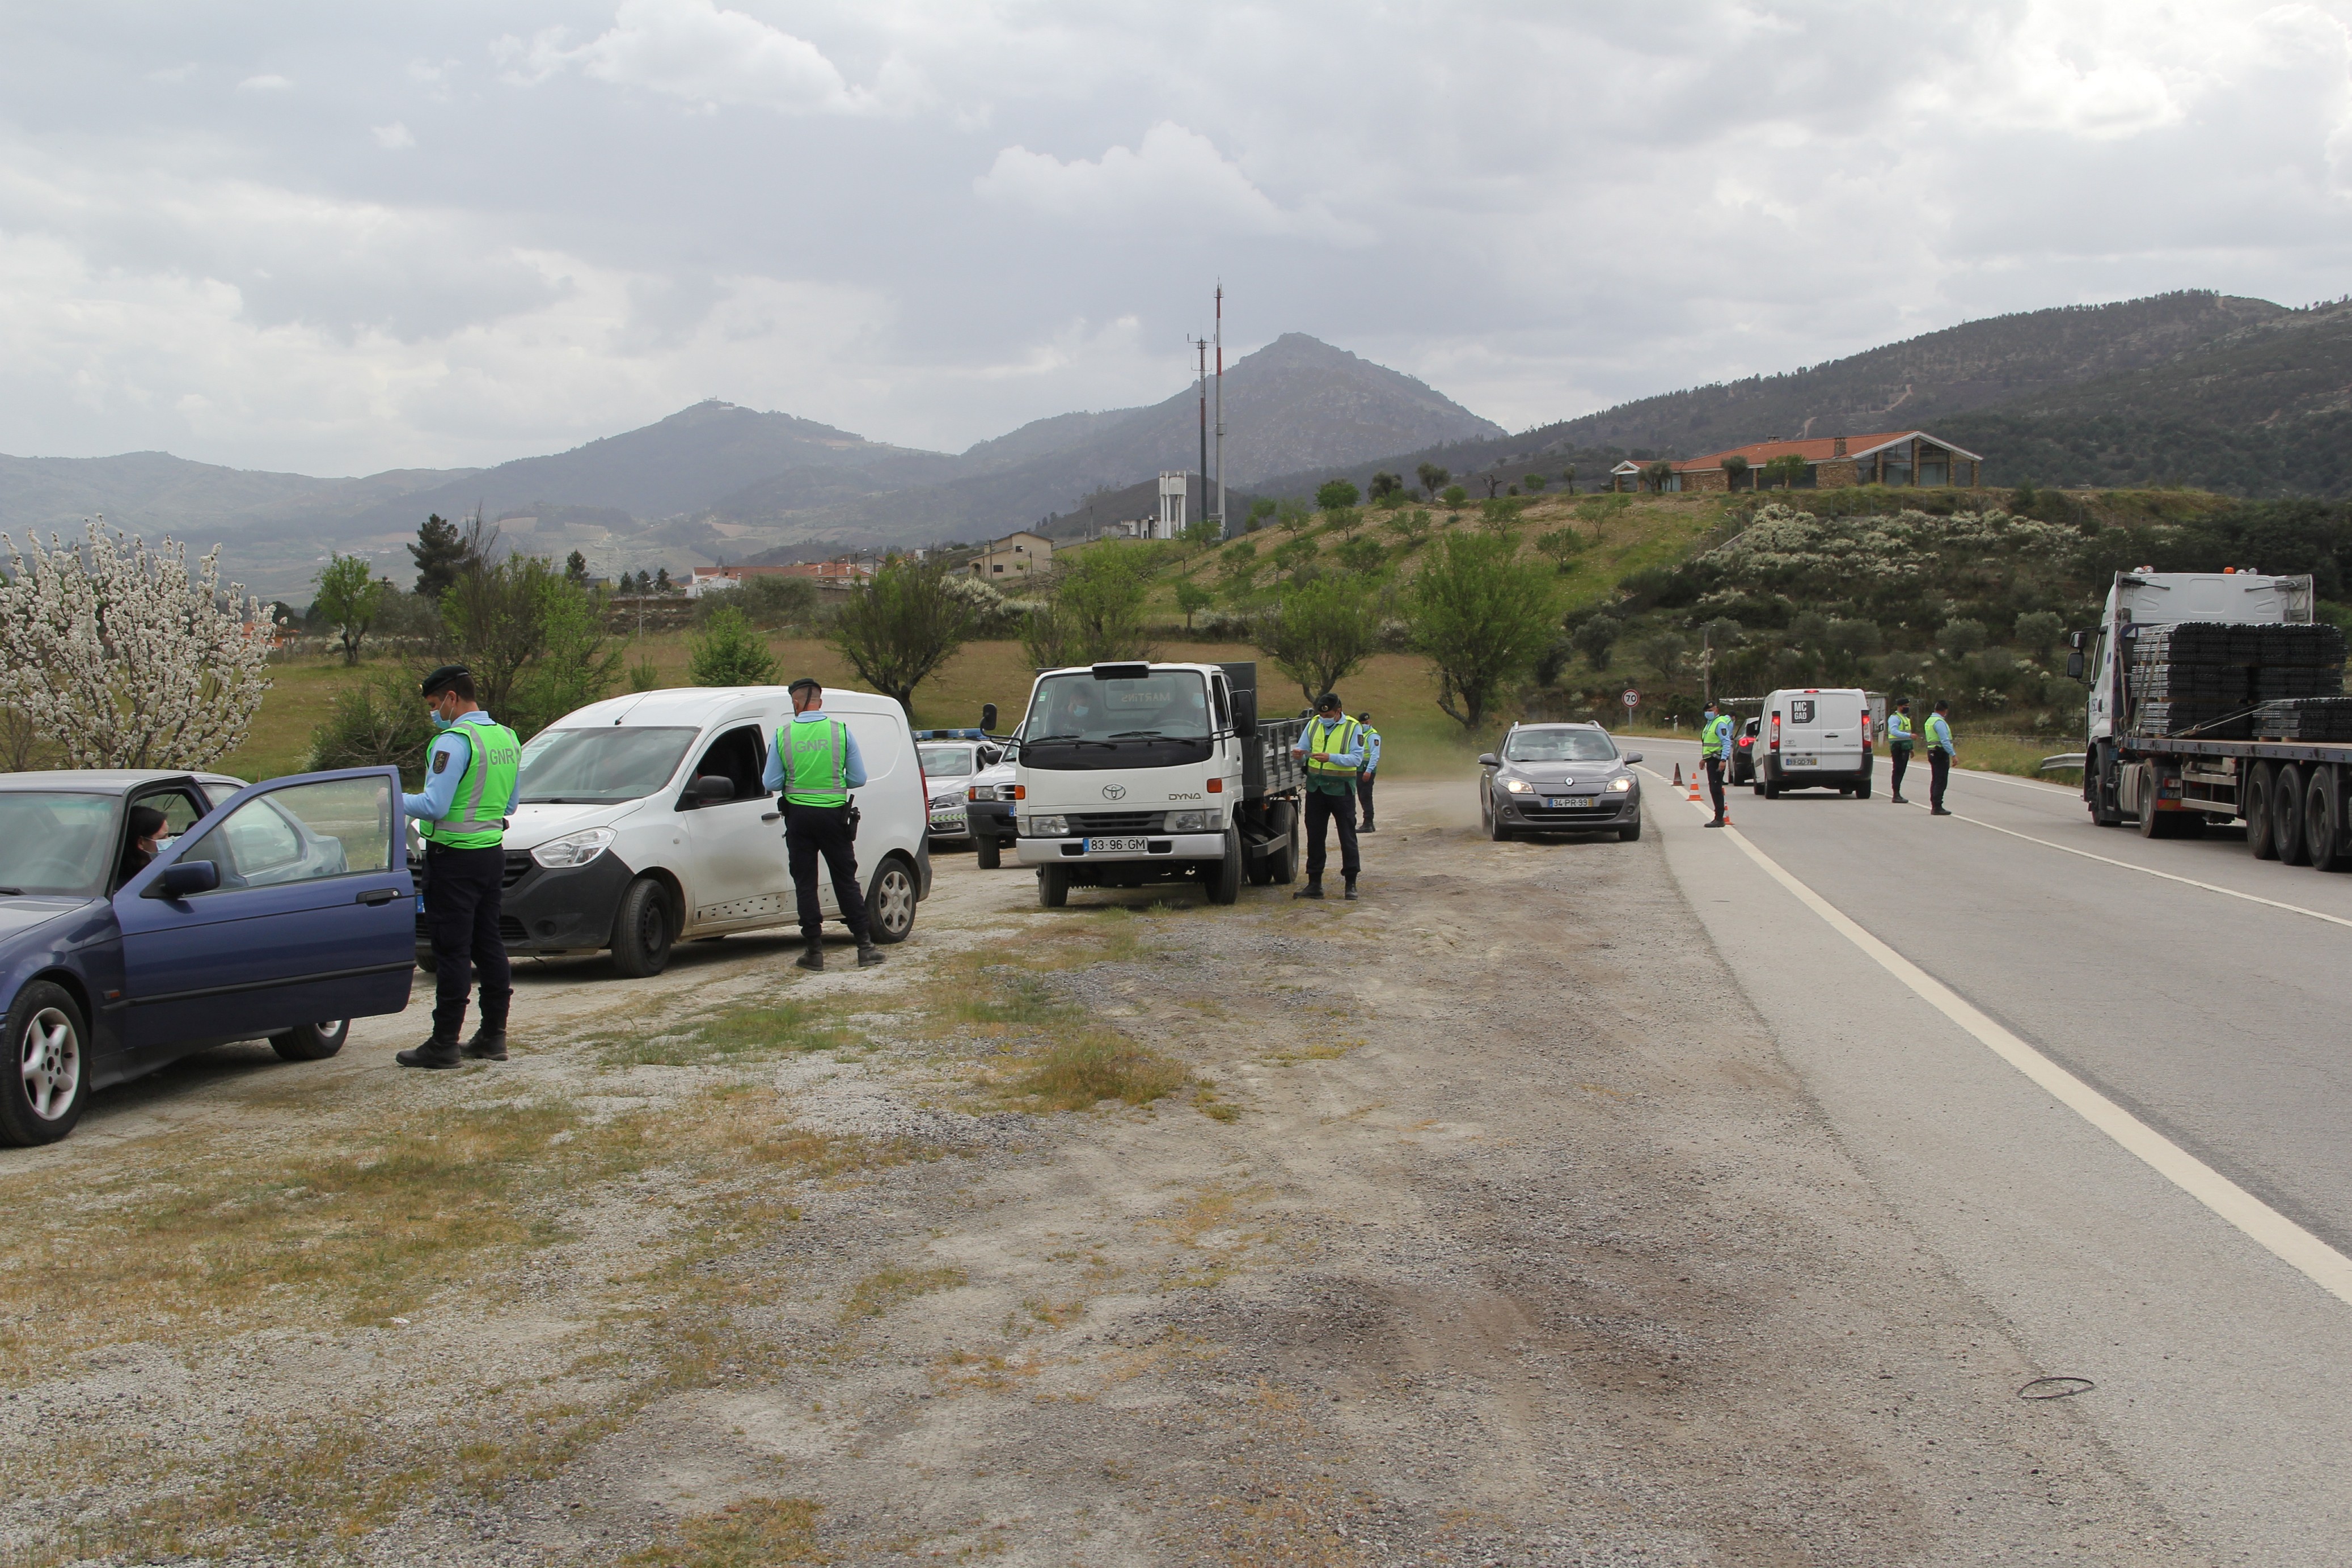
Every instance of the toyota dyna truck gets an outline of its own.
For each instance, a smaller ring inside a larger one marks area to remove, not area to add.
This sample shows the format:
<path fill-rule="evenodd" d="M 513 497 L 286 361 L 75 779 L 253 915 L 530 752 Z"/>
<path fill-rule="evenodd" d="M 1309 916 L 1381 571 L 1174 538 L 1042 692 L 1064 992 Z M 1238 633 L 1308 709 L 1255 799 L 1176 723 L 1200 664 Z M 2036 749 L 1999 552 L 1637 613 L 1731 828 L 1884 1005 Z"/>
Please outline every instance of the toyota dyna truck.
<path fill-rule="evenodd" d="M 1042 906 L 1062 908 L 1072 886 L 1135 887 L 1164 883 L 1195 883 L 1213 904 L 1234 903 L 1244 877 L 1255 885 L 1289 884 L 1297 874 L 1304 768 L 1292 750 L 1305 721 L 1258 717 L 1255 663 L 1187 664 L 1119 662 L 1045 671 L 1035 682 L 1013 761 L 1018 862 L 1035 869 Z"/>
<path fill-rule="evenodd" d="M 2266 703 L 2264 695 L 2332 695 L 2341 690 L 2341 643 L 2328 630 L 2313 626 L 2313 580 L 2307 576 L 2270 576 L 2250 571 L 2170 573 L 2139 570 L 2116 574 L 2098 626 L 2072 634 L 2068 674 L 2088 679 L 2083 794 L 2093 821 L 2103 826 L 2135 825 L 2147 838 L 2197 834 L 2208 823 L 2244 822 L 2249 849 L 2255 857 L 2336 870 L 2352 863 L 2346 800 L 2352 789 L 2352 742 L 2278 738 L 2281 708 L 2336 706 L 2338 703 Z M 2199 686 L 2176 673 L 2200 663 L 2188 655 L 2169 668 L 2160 694 L 2150 660 L 2135 657 L 2135 646 L 2163 628 L 2190 628 L 2231 646 L 2211 667 L 2243 668 L 2247 680 Z M 2155 713 L 2159 701 L 2183 710 L 2185 693 L 2200 704 L 2186 719 Z M 2308 653 L 2311 644 L 2333 644 L 2334 667 Z M 2263 635 L 2264 628 L 2297 628 L 2320 636 Z"/>

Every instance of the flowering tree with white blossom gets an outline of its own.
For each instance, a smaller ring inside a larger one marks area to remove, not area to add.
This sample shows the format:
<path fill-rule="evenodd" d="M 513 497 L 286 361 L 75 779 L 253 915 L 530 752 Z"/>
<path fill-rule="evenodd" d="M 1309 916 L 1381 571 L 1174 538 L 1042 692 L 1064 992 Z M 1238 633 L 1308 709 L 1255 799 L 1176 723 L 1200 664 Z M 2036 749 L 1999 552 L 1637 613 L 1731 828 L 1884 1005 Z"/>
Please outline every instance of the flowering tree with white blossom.
<path fill-rule="evenodd" d="M 166 537 L 156 550 L 104 526 L 102 518 L 87 525 L 87 543 L 68 548 L 54 534 L 46 550 L 35 537 L 23 550 L 5 533 L 9 580 L 0 587 L 0 700 L 26 715 L 68 767 L 201 768 L 238 747 L 270 684 L 266 668 L 271 632 L 257 603 L 237 583 L 221 584 L 217 546 L 189 570 L 184 546 Z"/>

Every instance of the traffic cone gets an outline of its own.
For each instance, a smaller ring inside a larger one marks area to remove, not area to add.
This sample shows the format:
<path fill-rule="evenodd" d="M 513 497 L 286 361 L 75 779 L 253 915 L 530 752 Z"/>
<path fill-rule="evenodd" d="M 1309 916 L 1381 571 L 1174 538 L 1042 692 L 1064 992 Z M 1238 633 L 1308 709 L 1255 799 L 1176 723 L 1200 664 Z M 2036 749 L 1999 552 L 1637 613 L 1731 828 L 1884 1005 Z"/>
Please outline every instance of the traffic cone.
<path fill-rule="evenodd" d="M 1695 768 L 1689 778 L 1687 800 L 1696 804 L 1701 802 L 1698 770 Z"/>
<path fill-rule="evenodd" d="M 1675 788 L 1682 788 L 1684 784 L 1683 773 L 1677 760 L 1674 765 L 1673 784 Z"/>

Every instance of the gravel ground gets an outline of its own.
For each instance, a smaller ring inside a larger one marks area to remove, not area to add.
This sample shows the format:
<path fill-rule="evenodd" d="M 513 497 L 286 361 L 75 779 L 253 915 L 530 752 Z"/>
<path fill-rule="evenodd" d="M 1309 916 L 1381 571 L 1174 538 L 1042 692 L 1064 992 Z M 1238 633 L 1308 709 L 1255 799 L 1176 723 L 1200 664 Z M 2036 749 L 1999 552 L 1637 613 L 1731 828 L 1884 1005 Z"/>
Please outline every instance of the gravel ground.
<path fill-rule="evenodd" d="M 1491 845 L 1475 835 L 1466 788 L 1389 783 L 1360 904 L 1304 904 L 1258 888 L 1230 910 L 1081 890 L 1065 912 L 1038 911 L 1030 878 L 947 856 L 916 936 L 880 973 L 793 979 L 772 937 L 690 947 L 660 980 L 628 986 L 591 964 L 536 967 L 520 982 L 514 1062 L 440 1076 L 392 1068 L 425 1009 L 363 1026 L 337 1061 L 281 1069 L 248 1047 L 220 1051 L 107 1096 L 68 1145 L 0 1157 L 0 1189 L 106 1208 L 215 1160 L 282 1166 L 399 1120 L 560 1099 L 580 1117 L 533 1158 L 574 1158 L 629 1127 L 656 1129 L 641 1155 L 535 1198 L 546 1234 L 421 1276 L 417 1306 L 389 1318 L 286 1295 L 209 1326 L 53 1334 L 0 1402 L 0 1435 L 26 1462 L 0 1512 L 0 1546 L 28 1560 L 529 1563 L 935 1561 L 992 1554 L 1013 1563 L 1939 1564 L 1964 1562 L 2195 1563 L 2180 1531 L 2064 1404 L 2016 1397 L 2040 1374 L 1856 1175 L 1704 936 L 1652 841 Z M 1145 1107 L 1025 1114 L 971 1093 L 999 1045 L 915 1026 L 944 965 L 1115 926 L 1125 946 L 1039 982 L 1210 1083 Z M 783 996 L 847 1018 L 858 1045 L 750 1065 L 614 1065 L 614 1042 L 670 1038 L 687 1015 Z M 672 1161 L 660 1130 L 723 1081 L 753 1138 L 804 1132 L 866 1155 L 826 1166 Z M 779 1498 L 815 1504 L 811 1538 L 739 1551 L 726 1531 Z M 0 1311 L 23 1326 L 55 1310 L 53 1281 L 19 1255 Z M 176 1536 L 125 1525 L 176 1498 L 207 1501 Z M 692 1375 L 647 1374 L 700 1345 Z"/>

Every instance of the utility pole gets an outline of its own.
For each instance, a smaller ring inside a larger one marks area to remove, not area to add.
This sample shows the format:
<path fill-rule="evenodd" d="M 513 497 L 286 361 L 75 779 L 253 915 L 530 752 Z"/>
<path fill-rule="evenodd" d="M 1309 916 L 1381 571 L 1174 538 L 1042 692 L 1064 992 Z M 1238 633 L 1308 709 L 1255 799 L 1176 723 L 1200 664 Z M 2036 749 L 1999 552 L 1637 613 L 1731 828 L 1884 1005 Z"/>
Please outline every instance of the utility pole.
<path fill-rule="evenodd" d="M 1226 537 L 1226 508 L 1225 487 L 1223 462 L 1223 443 L 1225 432 L 1222 403 L 1223 357 L 1222 352 L 1222 281 L 1216 287 L 1215 302 L 1216 414 L 1216 514 L 1221 538 Z"/>
<path fill-rule="evenodd" d="M 1193 338 L 1187 340 L 1196 348 L 1198 360 L 1197 379 L 1200 407 L 1200 472 L 1203 480 L 1202 512 L 1205 517 L 1208 510 L 1206 491 L 1209 473 L 1209 439 L 1207 368 L 1208 340 Z"/>

